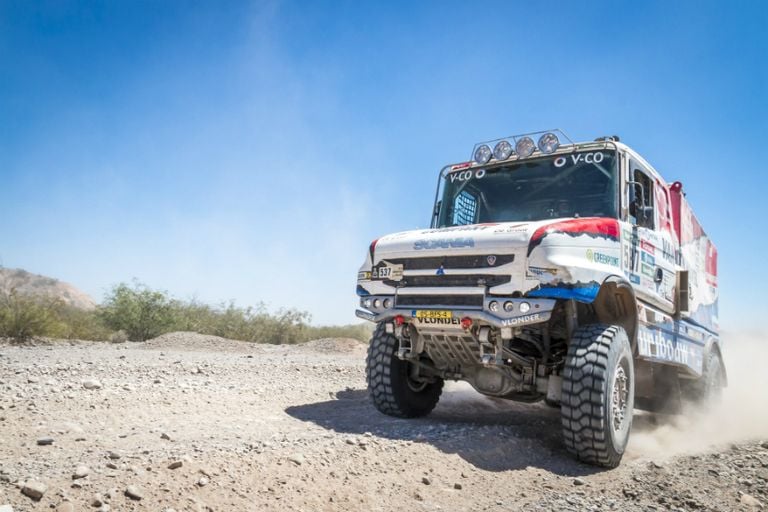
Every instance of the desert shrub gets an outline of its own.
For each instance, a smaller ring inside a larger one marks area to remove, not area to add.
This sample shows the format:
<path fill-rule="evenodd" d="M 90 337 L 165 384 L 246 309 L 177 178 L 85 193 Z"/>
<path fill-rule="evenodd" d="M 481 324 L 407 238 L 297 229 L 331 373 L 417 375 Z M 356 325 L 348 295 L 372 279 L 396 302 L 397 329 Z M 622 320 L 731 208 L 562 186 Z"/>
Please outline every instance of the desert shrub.
<path fill-rule="evenodd" d="M 157 336 L 173 329 L 176 318 L 177 303 L 166 292 L 153 290 L 135 280 L 131 286 L 125 283 L 121 283 L 113 287 L 106 297 L 99 311 L 99 316 L 107 327 L 113 330 L 124 330 L 130 341 L 143 341 Z"/>
<path fill-rule="evenodd" d="M 123 343 L 128 341 L 128 335 L 124 330 L 119 330 L 114 332 L 109 335 L 108 340 L 112 343 Z"/>
<path fill-rule="evenodd" d="M 109 338 L 111 331 L 104 323 L 97 310 L 85 310 L 59 303 L 57 307 L 51 308 L 56 320 L 51 332 L 47 335 L 53 337 L 69 339 L 90 340 L 105 340 Z"/>
<path fill-rule="evenodd" d="M 56 309 L 58 305 L 52 300 L 45 298 L 31 297 L 18 294 L 14 289 L 10 291 L 0 294 L 0 337 L 6 337 L 18 341 L 25 341 L 33 337 L 50 335 L 57 327 Z"/>

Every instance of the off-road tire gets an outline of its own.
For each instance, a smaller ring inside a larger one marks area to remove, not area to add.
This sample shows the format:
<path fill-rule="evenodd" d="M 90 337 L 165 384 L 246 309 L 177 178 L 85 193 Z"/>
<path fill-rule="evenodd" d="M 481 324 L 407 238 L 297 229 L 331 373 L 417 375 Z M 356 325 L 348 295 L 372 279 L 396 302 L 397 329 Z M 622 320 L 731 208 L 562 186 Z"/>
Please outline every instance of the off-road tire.
<path fill-rule="evenodd" d="M 563 376 L 561 403 L 561 416 L 565 446 L 577 459 L 590 464 L 611 468 L 618 466 L 626 448 L 631 427 L 634 404 L 634 370 L 630 344 L 625 330 L 620 326 L 604 324 L 590 324 L 578 328 L 574 333 L 569 345 Z M 614 387 L 618 381 L 620 397 L 616 400 Z M 617 413 L 613 407 L 614 403 L 618 404 Z"/>
<path fill-rule="evenodd" d="M 366 375 L 369 393 L 375 408 L 386 415 L 403 418 L 411 418 L 424 416 L 430 413 L 438 403 L 443 387 L 443 380 L 438 378 L 431 382 L 416 383 L 411 380 L 410 373 L 410 363 L 402 360 L 397 357 L 399 343 L 394 335 L 386 333 L 384 324 L 380 323 L 376 327 L 369 346 L 366 362 Z"/>
<path fill-rule="evenodd" d="M 685 400 L 699 406 L 708 407 L 716 404 L 720 401 L 722 393 L 726 380 L 721 357 L 718 350 L 713 347 L 709 347 L 704 356 L 702 375 L 699 379 L 692 381 L 681 381 L 681 390 Z"/>

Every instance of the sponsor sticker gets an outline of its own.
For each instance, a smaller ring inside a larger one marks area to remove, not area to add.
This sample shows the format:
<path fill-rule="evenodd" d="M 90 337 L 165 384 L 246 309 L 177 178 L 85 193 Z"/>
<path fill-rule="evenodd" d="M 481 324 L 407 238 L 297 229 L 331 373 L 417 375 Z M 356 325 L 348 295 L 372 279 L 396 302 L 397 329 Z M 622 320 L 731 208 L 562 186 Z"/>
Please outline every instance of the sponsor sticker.
<path fill-rule="evenodd" d="M 645 263 L 641 263 L 641 273 L 646 276 L 653 278 L 654 276 L 654 267 Z"/>
<path fill-rule="evenodd" d="M 651 255 L 646 252 L 641 252 L 641 259 L 643 263 L 646 263 L 650 265 L 655 265 L 655 257 Z"/>
<path fill-rule="evenodd" d="M 618 267 L 620 263 L 618 257 L 595 251 L 589 248 L 586 252 L 586 256 L 587 260 L 596 263 L 609 265 Z"/>
<path fill-rule="evenodd" d="M 655 246 L 649 242 L 645 240 L 641 240 L 640 243 L 640 247 L 642 250 L 647 252 L 651 254 L 655 254 Z"/>
<path fill-rule="evenodd" d="M 361 271 L 359 272 L 358 273 L 358 281 L 363 280 L 370 280 L 371 278 L 371 274 L 373 274 L 369 271 Z"/>
<path fill-rule="evenodd" d="M 414 320 L 417 326 L 438 326 L 442 328 L 450 328 L 463 329 L 461 325 L 460 319 L 456 317 L 450 318 L 415 318 Z"/>
<path fill-rule="evenodd" d="M 502 325 L 506 327 L 512 326 L 516 326 L 525 324 L 538 322 L 543 320 L 539 312 L 534 314 L 528 315 L 507 319 L 502 320 Z"/>
<path fill-rule="evenodd" d="M 638 285 L 640 284 L 640 276 L 636 274 L 632 273 L 629 274 L 629 279 L 631 283 Z"/>

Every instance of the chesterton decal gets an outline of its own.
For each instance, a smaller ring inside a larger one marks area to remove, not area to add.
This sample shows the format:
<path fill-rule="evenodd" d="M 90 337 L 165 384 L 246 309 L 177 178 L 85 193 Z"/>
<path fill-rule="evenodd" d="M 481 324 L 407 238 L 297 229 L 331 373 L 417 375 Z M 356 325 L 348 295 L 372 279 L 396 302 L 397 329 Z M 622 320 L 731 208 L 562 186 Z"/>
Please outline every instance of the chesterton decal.
<path fill-rule="evenodd" d="M 608 255 L 600 252 L 594 251 L 591 249 L 586 250 L 586 256 L 587 260 L 596 263 L 609 265 L 619 267 L 619 258 L 615 256 Z"/>
<path fill-rule="evenodd" d="M 455 248 L 474 247 L 476 242 L 471 238 L 465 238 L 459 237 L 457 238 L 448 238 L 432 240 L 419 240 L 414 243 L 413 250 L 425 250 L 442 249 Z"/>

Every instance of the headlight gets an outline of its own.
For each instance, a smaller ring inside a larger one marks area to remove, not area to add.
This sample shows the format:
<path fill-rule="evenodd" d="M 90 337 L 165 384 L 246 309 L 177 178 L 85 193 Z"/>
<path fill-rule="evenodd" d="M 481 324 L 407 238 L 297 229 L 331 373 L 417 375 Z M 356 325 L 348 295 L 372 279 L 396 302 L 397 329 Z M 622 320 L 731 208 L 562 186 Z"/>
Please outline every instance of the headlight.
<path fill-rule="evenodd" d="M 510 301 L 506 301 L 508 302 L 505 302 L 503 307 L 504 307 L 505 312 L 512 312 L 514 308 L 514 303 Z"/>
<path fill-rule="evenodd" d="M 548 154 L 553 152 L 557 150 L 560 144 L 558 137 L 554 133 L 548 132 L 540 137 L 538 143 L 538 147 L 542 153 Z"/>
<path fill-rule="evenodd" d="M 391 305 L 391 300 L 389 299 L 384 299 L 383 303 L 383 307 L 386 309 L 389 309 Z"/>
<path fill-rule="evenodd" d="M 499 303 L 496 301 L 491 301 L 488 305 L 490 311 L 495 312 L 497 312 L 499 309 Z"/>
<path fill-rule="evenodd" d="M 381 306 L 381 302 L 379 298 L 375 299 L 374 298 L 373 305 L 375 308 L 379 308 Z"/>
<path fill-rule="evenodd" d="M 504 160 L 508 159 L 511 155 L 513 150 L 511 143 L 506 140 L 502 140 L 496 144 L 493 151 L 493 155 L 496 160 Z"/>
<path fill-rule="evenodd" d="M 520 302 L 519 308 L 520 312 L 524 314 L 530 311 L 530 304 L 526 302 L 522 302 L 521 304 Z"/>
<path fill-rule="evenodd" d="M 474 155 L 474 161 L 479 164 L 483 164 L 487 163 L 490 159 L 492 155 L 491 149 L 488 145 L 484 144 L 476 148 Z"/>
<path fill-rule="evenodd" d="M 364 298 L 362 301 L 363 306 L 366 308 L 370 308 L 372 303 L 372 300 L 369 298 Z"/>
<path fill-rule="evenodd" d="M 518 140 L 516 144 L 515 149 L 516 153 L 522 158 L 528 157 L 532 154 L 535 149 L 535 145 L 533 140 L 529 137 L 525 136 Z"/>

